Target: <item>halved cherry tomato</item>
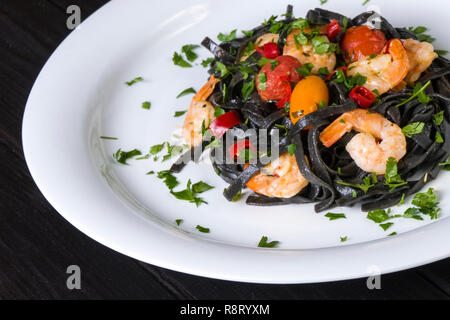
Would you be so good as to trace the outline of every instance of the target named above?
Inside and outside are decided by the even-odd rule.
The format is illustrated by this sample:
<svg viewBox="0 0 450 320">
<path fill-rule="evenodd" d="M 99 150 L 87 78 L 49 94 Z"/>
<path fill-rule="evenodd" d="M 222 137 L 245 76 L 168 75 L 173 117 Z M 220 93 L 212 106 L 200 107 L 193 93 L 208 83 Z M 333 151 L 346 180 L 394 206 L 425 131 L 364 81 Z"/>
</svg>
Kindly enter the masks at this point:
<svg viewBox="0 0 450 320">
<path fill-rule="evenodd" d="M 303 65 L 298 60 L 291 56 L 283 55 L 276 58 L 274 64 L 268 63 L 262 67 L 256 78 L 256 86 L 259 94 L 264 101 L 271 100 L 279 101 L 280 100 L 285 99 L 288 91 L 287 86 L 292 82 L 297 83 L 303 77 L 295 70 Z"/>
<path fill-rule="evenodd" d="M 365 56 L 369 56 L 372 54 L 380 54 L 382 50 L 386 43 L 386 38 L 384 34 L 381 30 L 376 29 L 372 29 L 367 26 L 355 26 L 357 27 L 352 27 L 347 30 L 343 39 L 341 43 L 341 47 L 344 52 L 344 57 L 347 63 L 353 62 L 358 60 Z"/>
<path fill-rule="evenodd" d="M 337 20 L 333 19 L 327 26 L 327 29 L 326 29 L 328 37 L 330 41 L 336 37 L 342 29 Z"/>
<path fill-rule="evenodd" d="M 290 100 L 290 118 L 293 123 L 295 123 L 302 117 L 307 114 L 317 110 L 317 105 L 323 103 L 328 106 L 329 98 L 329 94 L 328 89 L 324 80 L 317 76 L 313 75 L 314 76 L 309 76 L 298 82 L 293 91 Z"/>
</svg>

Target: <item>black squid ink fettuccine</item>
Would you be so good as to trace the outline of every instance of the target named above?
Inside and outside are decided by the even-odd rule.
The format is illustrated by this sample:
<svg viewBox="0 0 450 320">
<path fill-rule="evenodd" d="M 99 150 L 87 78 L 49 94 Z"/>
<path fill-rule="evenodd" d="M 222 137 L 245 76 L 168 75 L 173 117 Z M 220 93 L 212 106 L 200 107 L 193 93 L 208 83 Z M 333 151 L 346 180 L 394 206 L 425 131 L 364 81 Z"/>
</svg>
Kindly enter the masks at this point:
<svg viewBox="0 0 450 320">
<path fill-rule="evenodd" d="M 272 152 L 261 153 L 248 142 L 235 145 L 235 141 L 247 141 L 251 138 L 246 132 L 253 128 L 258 136 L 260 129 L 267 129 L 267 137 L 261 140 L 269 141 L 276 130 L 279 137 L 275 144 L 279 151 L 279 155 L 288 154 L 295 157 L 298 170 L 307 183 L 299 192 L 288 197 L 268 196 L 263 192 L 256 192 L 247 197 L 246 203 L 250 205 L 269 206 L 288 204 L 315 203 L 315 210 L 319 212 L 336 206 L 351 206 L 357 204 L 365 211 L 390 207 L 400 202 L 404 197 L 418 192 L 426 184 L 437 177 L 450 153 L 450 113 L 449 82 L 450 62 L 440 55 L 433 56 L 431 64 L 424 71 L 412 74 L 413 62 L 410 55 L 406 75 L 386 90 L 372 89 L 370 76 L 351 70 L 363 68 L 358 63 L 365 61 L 364 68 L 381 61 L 380 55 L 394 55 L 394 41 L 400 39 L 407 52 L 408 44 L 421 45 L 414 30 L 393 27 L 387 20 L 373 12 L 365 12 L 352 19 L 336 13 L 321 9 L 310 10 L 304 19 L 293 18 L 292 6 L 288 6 L 287 12 L 279 19 L 272 17 L 259 26 L 246 32 L 244 37 L 232 37 L 219 44 L 207 37 L 201 43 L 214 55 L 209 70 L 212 79 L 216 79 L 211 94 L 204 100 L 215 108 L 214 120 L 226 114 L 241 119 L 227 130 L 227 135 L 213 134 L 216 139 L 233 139 L 230 143 L 223 141 L 219 144 L 206 138 L 205 131 L 217 129 L 211 122 L 202 123 L 204 140 L 196 144 L 172 166 L 171 172 L 179 172 L 184 168 L 186 157 L 196 162 L 204 149 L 211 154 L 213 170 L 230 185 L 224 191 L 224 197 L 230 201 L 251 185 L 251 179 L 263 171 Z M 342 115 L 363 108 L 367 114 L 378 114 L 400 128 L 406 142 L 404 155 L 399 159 L 390 156 L 384 164 L 384 173 L 363 170 L 346 148 L 350 142 L 361 130 L 349 130 L 329 146 L 324 143 L 322 132 Z M 317 102 L 309 112 L 293 110 L 297 84 L 309 77 L 318 77 L 326 84 L 327 98 Z M 293 41 L 293 50 L 303 50 L 304 59 L 317 55 L 318 63 L 301 61 L 296 65 L 297 79 L 292 79 L 292 73 L 276 78 L 281 81 L 273 94 L 278 96 L 275 100 L 265 95 L 272 85 L 270 73 L 280 69 L 284 61 L 278 58 L 288 51 L 284 46 Z M 351 42 L 346 46 L 350 33 L 368 24 L 375 40 L 370 44 Z M 276 35 L 266 46 L 256 42 L 267 34 Z M 217 161 L 217 153 L 225 158 L 236 156 L 245 161 Z M 326 66 L 334 56 L 335 60 L 332 68 Z M 224 146 L 234 145 L 234 153 Z M 329 60 L 320 68 L 324 56 Z M 377 28 L 373 28 L 373 22 L 378 23 Z"/>
</svg>

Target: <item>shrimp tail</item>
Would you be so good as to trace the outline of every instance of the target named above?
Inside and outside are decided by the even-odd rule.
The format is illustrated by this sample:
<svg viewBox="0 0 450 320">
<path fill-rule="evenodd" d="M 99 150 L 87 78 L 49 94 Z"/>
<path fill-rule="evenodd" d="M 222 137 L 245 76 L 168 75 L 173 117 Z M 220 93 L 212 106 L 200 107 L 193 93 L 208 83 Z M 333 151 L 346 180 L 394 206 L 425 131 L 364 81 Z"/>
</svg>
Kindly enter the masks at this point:
<svg viewBox="0 0 450 320">
<path fill-rule="evenodd" d="M 329 147 L 331 146 L 344 136 L 344 135 L 352 130 L 352 123 L 345 121 L 345 115 L 341 115 L 327 127 L 323 130 L 319 137 L 324 146 Z"/>
<path fill-rule="evenodd" d="M 220 81 L 221 80 L 216 78 L 212 75 L 211 75 L 208 81 L 194 96 L 192 100 L 192 103 L 202 101 L 206 101 L 206 100 L 211 94 L 214 90 L 216 83 Z"/>
</svg>

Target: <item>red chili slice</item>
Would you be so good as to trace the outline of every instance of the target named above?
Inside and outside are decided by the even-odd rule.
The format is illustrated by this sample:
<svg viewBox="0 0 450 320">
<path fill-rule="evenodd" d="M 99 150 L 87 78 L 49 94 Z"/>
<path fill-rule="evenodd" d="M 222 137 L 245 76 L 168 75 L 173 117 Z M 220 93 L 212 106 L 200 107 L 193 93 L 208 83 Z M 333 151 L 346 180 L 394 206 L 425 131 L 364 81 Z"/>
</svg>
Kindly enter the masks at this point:
<svg viewBox="0 0 450 320">
<path fill-rule="evenodd" d="M 272 42 L 270 42 L 265 44 L 261 47 L 256 47 L 255 50 L 262 56 L 266 58 L 273 59 L 279 56 L 279 49 L 276 43 Z"/>
<path fill-rule="evenodd" d="M 324 81 L 326 81 L 330 80 L 333 76 L 334 75 L 336 74 L 337 70 L 343 70 L 344 73 L 347 77 L 347 73 L 346 73 L 348 66 L 343 66 L 338 68 L 327 76 L 328 77 L 324 78 Z"/>
<path fill-rule="evenodd" d="M 328 24 L 326 29 L 329 40 L 331 40 L 335 38 L 339 33 L 342 29 L 337 20 L 334 19 Z"/>
<path fill-rule="evenodd" d="M 355 86 L 351 91 L 349 95 L 349 97 L 353 100 L 361 107 L 366 109 L 370 107 L 374 101 L 375 99 L 375 95 L 368 89 L 364 87 L 360 86 Z"/>
<path fill-rule="evenodd" d="M 225 113 L 217 118 L 210 124 L 209 128 L 212 133 L 216 138 L 220 138 L 224 135 L 227 130 L 240 123 L 241 123 L 241 120 L 238 112 L 234 110 Z"/>
<path fill-rule="evenodd" d="M 245 140 L 241 140 L 236 142 L 236 143 L 229 147 L 229 151 L 230 159 L 233 159 L 239 156 L 239 153 L 241 150 L 250 149 L 254 152 L 256 152 L 256 150 L 252 143 L 248 140 L 246 138 Z"/>
</svg>

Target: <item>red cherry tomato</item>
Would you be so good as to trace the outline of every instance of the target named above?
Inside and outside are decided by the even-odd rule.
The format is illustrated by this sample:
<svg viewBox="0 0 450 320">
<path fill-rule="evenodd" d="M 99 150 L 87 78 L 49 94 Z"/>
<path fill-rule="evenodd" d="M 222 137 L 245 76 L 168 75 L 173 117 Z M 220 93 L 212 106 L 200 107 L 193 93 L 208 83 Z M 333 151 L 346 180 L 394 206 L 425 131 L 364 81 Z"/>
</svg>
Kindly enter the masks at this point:
<svg viewBox="0 0 450 320">
<path fill-rule="evenodd" d="M 230 159 L 233 159 L 240 156 L 239 155 L 241 150 L 249 149 L 253 151 L 254 152 L 256 152 L 256 150 L 252 143 L 249 140 L 245 139 L 246 140 L 241 140 L 237 142 L 229 147 L 229 153 Z"/>
<path fill-rule="evenodd" d="M 227 130 L 240 123 L 241 123 L 240 117 L 238 112 L 234 110 L 227 112 L 217 118 L 210 124 L 209 128 L 213 135 L 217 138 L 219 138 L 223 136 Z"/>
<path fill-rule="evenodd" d="M 334 19 L 328 24 L 326 29 L 329 40 L 331 40 L 335 38 L 339 33 L 342 29 L 337 20 Z"/>
<path fill-rule="evenodd" d="M 292 82 L 296 83 L 302 79 L 301 75 L 295 70 L 303 65 L 298 60 L 291 56 L 284 55 L 276 58 L 275 60 L 278 64 L 274 67 L 275 64 L 267 63 L 260 71 L 256 77 L 256 86 L 259 94 L 263 100 L 274 100 L 278 101 L 283 99 L 290 100 L 286 97 L 290 92 L 290 87 L 288 91 L 287 87 Z"/>
<path fill-rule="evenodd" d="M 372 54 L 380 54 L 382 50 L 386 43 L 386 38 L 383 32 L 377 29 L 372 29 L 367 26 L 355 26 L 357 27 L 352 27 L 347 30 L 343 39 L 341 43 L 341 47 L 344 52 L 344 57 L 347 63 L 353 62 L 358 60 L 365 56 L 369 56 Z"/>
<path fill-rule="evenodd" d="M 279 55 L 279 49 L 276 43 L 270 42 L 265 44 L 261 47 L 256 47 L 255 50 L 262 56 L 266 58 L 272 59 L 278 57 Z"/>
</svg>

